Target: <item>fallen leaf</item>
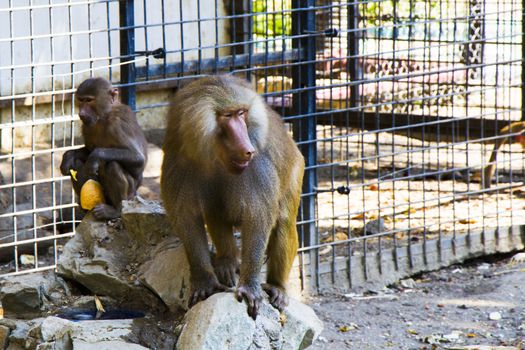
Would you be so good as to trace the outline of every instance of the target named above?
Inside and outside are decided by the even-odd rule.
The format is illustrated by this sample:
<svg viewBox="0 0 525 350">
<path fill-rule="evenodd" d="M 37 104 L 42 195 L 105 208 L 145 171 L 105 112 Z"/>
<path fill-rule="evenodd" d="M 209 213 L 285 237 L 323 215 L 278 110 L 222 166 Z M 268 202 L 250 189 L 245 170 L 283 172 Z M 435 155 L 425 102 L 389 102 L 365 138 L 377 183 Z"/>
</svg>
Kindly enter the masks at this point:
<svg viewBox="0 0 525 350">
<path fill-rule="evenodd" d="M 477 335 L 474 333 L 468 333 L 465 335 L 469 338 L 475 338 Z"/>
<path fill-rule="evenodd" d="M 414 335 L 418 335 L 419 334 L 416 330 L 412 329 L 407 329 L 407 333 Z"/>
<path fill-rule="evenodd" d="M 345 233 L 341 232 L 337 232 L 335 235 L 335 237 L 332 237 L 331 235 L 323 239 L 322 240 L 323 243 L 329 243 L 335 241 L 343 241 L 348 239 L 348 235 Z"/>
<path fill-rule="evenodd" d="M 287 321 L 287 317 L 286 316 L 284 313 L 281 313 L 279 317 L 279 324 L 280 322 L 281 326 L 284 326 L 285 325 Z"/>
<path fill-rule="evenodd" d="M 365 218 L 366 218 L 365 215 L 365 213 L 361 213 L 356 215 L 350 218 L 353 220 L 361 220 Z"/>
<path fill-rule="evenodd" d="M 340 332 L 347 332 L 351 330 L 355 330 L 359 328 L 356 323 L 350 323 L 352 324 L 341 326 L 339 329 Z"/>
<path fill-rule="evenodd" d="M 346 326 L 341 326 L 339 329 L 340 332 L 348 332 L 350 329 L 350 327 L 349 327 L 345 325 Z"/>
<path fill-rule="evenodd" d="M 99 298 L 95 295 L 95 303 L 97 311 L 101 312 L 105 312 L 105 310 L 102 303 Z"/>
<path fill-rule="evenodd" d="M 478 222 L 474 219 L 460 219 L 459 222 L 461 224 L 474 224 Z"/>
<path fill-rule="evenodd" d="M 415 209 L 411 207 L 409 207 L 409 208 L 405 210 L 398 213 L 400 215 L 410 214 L 414 214 L 416 213 L 416 209 Z"/>
<path fill-rule="evenodd" d="M 422 278 L 420 279 L 416 279 L 416 282 L 421 283 L 428 283 L 433 281 L 429 278 Z"/>
</svg>

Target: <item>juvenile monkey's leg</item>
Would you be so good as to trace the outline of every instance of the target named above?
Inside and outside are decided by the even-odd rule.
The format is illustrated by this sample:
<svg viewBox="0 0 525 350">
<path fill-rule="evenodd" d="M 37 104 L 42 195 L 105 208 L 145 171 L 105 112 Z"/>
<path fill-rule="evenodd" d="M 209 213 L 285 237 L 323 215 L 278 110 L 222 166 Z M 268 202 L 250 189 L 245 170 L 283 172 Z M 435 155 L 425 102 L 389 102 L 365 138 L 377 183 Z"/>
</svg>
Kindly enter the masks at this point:
<svg viewBox="0 0 525 350">
<path fill-rule="evenodd" d="M 263 288 L 268 294 L 270 298 L 270 303 L 282 312 L 288 303 L 288 298 L 286 292 L 286 285 L 298 247 L 298 240 L 295 215 L 291 215 L 287 218 L 280 218 L 270 237 L 267 250 L 268 257 L 267 272 L 267 283 L 263 284 Z"/>
<path fill-rule="evenodd" d="M 221 283 L 229 287 L 235 286 L 236 280 L 236 272 L 238 272 L 239 266 L 239 254 L 233 234 L 232 226 L 216 217 L 214 214 L 206 217 L 207 228 L 216 249 L 216 254 L 213 259 L 213 264 L 217 277 Z"/>
<path fill-rule="evenodd" d="M 112 161 L 110 162 L 100 165 L 99 174 L 100 181 L 106 195 L 107 204 L 99 204 L 93 209 L 93 213 L 96 218 L 100 220 L 107 220 L 119 217 L 122 205 L 122 200 L 128 199 L 128 195 L 131 184 L 129 182 L 131 178 L 118 162 Z"/>
</svg>

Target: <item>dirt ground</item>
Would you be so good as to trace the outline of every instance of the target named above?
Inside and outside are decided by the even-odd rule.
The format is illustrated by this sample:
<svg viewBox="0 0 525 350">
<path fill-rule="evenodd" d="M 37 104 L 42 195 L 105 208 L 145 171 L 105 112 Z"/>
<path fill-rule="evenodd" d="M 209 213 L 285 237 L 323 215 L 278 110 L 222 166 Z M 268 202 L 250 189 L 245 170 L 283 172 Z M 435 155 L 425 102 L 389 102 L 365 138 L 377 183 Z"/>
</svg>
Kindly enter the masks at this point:
<svg viewBox="0 0 525 350">
<path fill-rule="evenodd" d="M 327 295 L 312 298 L 309 302 L 324 323 L 325 328 L 311 349 L 401 349 L 451 349 L 510 350 L 525 349 L 525 256 L 521 255 L 509 256 L 501 256 L 472 261 L 408 279 L 379 291 L 371 291 L 365 294 Z"/>
<path fill-rule="evenodd" d="M 421 275 L 384 289 L 363 294 L 325 295 L 310 299 L 309 303 L 324 322 L 326 328 L 311 349 L 455 349 L 508 350 L 525 349 L 525 260 L 515 263 L 507 256 L 476 261 Z M 340 185 L 356 185 L 350 202 L 347 195 L 319 194 L 319 225 L 327 227 L 326 234 L 333 235 L 332 224 L 337 232 L 361 232 L 365 221 L 387 216 L 385 226 L 387 230 L 411 230 L 416 233 L 423 228 L 430 234 L 437 229 L 446 232 L 461 232 L 464 227 L 470 229 L 522 224 L 525 217 L 525 192 L 522 188 L 469 196 L 463 194 L 477 189 L 478 183 L 469 185 L 464 176 L 454 173 L 454 179 L 442 178 L 425 178 L 424 182 L 409 178 L 386 181 L 374 186 L 372 179 L 377 179 L 377 163 L 358 163 L 356 167 L 372 172 L 363 185 L 360 173 L 352 174 L 350 182 L 340 181 L 338 170 L 346 174 L 355 167 L 351 163 L 335 168 L 333 175 L 324 180 L 320 175 L 320 187 L 336 187 Z M 151 146 L 150 159 L 143 186 L 139 192 L 145 199 L 158 199 L 159 188 L 158 177 L 162 154 L 159 148 Z M 418 160 L 414 153 L 410 153 L 413 158 L 404 160 L 396 155 L 397 168 L 409 168 L 414 163 L 425 163 L 425 169 L 440 169 L 439 165 L 427 160 L 446 159 L 446 155 L 431 149 Z M 523 159 L 513 164 L 515 178 L 521 179 Z M 13 272 L 13 261 L 0 266 L 0 273 Z M 342 159 L 363 157 L 368 154 L 343 154 Z M 42 255 L 39 262 L 47 266 L 53 264 L 52 255 L 47 263 Z M 17 175 L 29 174 L 20 165 Z M 469 152 L 481 151 L 471 146 Z M 395 207 L 395 216 L 388 211 Z M 6 176 L 8 168 L 1 172 Z M 382 164 L 388 170 L 389 164 Z M 502 176 L 502 183 L 508 181 Z M 321 236 L 325 233 L 321 227 Z"/>
</svg>

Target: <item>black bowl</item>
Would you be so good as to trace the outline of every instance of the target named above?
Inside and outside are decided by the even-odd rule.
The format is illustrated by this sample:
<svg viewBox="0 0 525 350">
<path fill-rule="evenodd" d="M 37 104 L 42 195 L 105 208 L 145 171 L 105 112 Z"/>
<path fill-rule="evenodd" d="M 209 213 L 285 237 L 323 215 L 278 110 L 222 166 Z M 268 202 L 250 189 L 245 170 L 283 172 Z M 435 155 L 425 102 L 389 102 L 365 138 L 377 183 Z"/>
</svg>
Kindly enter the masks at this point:
<svg viewBox="0 0 525 350">
<path fill-rule="evenodd" d="M 103 313 L 97 318 L 96 317 L 97 313 L 96 310 L 86 309 L 73 309 L 69 310 L 64 310 L 56 316 L 68 320 L 76 321 L 97 320 L 106 320 L 127 319 L 143 318 L 145 314 L 141 312 L 137 311 L 121 309 L 110 309 Z"/>
</svg>

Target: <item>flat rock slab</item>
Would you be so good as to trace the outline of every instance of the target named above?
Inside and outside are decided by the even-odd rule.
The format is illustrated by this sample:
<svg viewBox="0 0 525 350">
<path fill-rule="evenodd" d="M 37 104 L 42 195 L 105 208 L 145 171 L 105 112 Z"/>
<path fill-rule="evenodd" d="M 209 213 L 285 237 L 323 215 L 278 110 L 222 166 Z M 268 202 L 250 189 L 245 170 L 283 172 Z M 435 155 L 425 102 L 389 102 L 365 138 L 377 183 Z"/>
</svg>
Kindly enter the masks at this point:
<svg viewBox="0 0 525 350">
<path fill-rule="evenodd" d="M 72 350 L 148 350 L 149 348 L 142 346 L 138 344 L 134 344 L 122 341 L 104 341 L 93 343 L 86 342 L 77 340 L 72 341 Z"/>
<path fill-rule="evenodd" d="M 140 345 L 128 342 L 127 340 L 133 333 L 133 320 L 128 319 L 116 320 L 104 320 L 75 322 L 52 316 L 45 319 L 42 323 L 40 327 L 42 339 L 51 349 L 61 348 L 62 344 L 72 344 L 72 350 L 94 349 L 99 350 L 112 349 L 131 349 L 133 350 L 148 349 Z"/>
</svg>

